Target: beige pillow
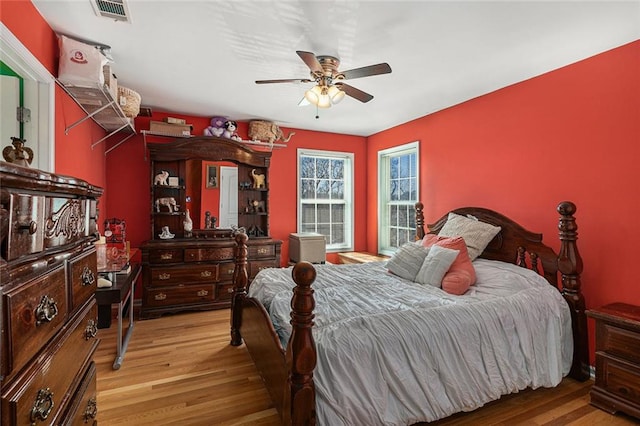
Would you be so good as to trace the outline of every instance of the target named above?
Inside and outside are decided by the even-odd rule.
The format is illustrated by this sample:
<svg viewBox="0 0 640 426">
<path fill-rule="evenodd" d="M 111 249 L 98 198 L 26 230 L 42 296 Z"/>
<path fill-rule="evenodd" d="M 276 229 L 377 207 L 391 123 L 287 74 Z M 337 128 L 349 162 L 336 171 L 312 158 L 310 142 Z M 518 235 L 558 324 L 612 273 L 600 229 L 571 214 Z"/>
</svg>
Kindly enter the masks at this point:
<svg viewBox="0 0 640 426">
<path fill-rule="evenodd" d="M 391 273 L 411 281 L 415 281 L 416 276 L 423 264 L 424 260 L 430 251 L 421 245 L 417 245 L 413 243 L 406 243 L 397 249 L 393 256 L 388 260 L 386 266 Z"/>
<path fill-rule="evenodd" d="M 466 243 L 470 258 L 472 261 L 479 256 L 491 241 L 500 231 L 501 227 L 492 225 L 481 221 L 463 216 L 453 213 L 449 213 L 447 221 L 438 234 L 439 236 L 450 237 L 462 237 Z"/>
<path fill-rule="evenodd" d="M 443 279 L 460 252 L 461 251 L 434 245 L 430 249 L 422 265 L 415 278 L 415 282 L 426 285 L 430 285 L 436 287 L 441 288 Z"/>
</svg>

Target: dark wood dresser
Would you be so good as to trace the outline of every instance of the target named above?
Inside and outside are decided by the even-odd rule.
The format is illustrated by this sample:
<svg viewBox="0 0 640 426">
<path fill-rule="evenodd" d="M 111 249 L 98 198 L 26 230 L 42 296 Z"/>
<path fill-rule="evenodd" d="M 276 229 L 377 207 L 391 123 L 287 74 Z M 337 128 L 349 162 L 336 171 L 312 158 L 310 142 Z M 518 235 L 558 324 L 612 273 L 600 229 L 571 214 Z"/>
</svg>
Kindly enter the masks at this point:
<svg viewBox="0 0 640 426">
<path fill-rule="evenodd" d="M 103 190 L 76 178 L 53 174 L 0 162 L 0 255 L 1 333 L 0 370 L 2 375 L 1 390 L 1 425 L 25 425 L 94 424 L 97 412 L 96 399 L 96 372 L 93 357 L 99 342 L 97 338 L 97 310 L 94 295 L 97 285 L 96 253 L 93 244 L 97 234 L 97 200 Z"/>
<path fill-rule="evenodd" d="M 592 404 L 611 413 L 619 411 L 640 418 L 640 307 L 622 303 L 614 303 L 598 308 L 587 311 L 588 316 L 595 319 L 596 333 L 596 379 L 590 395 Z"/>
<path fill-rule="evenodd" d="M 230 307 L 233 285 L 234 261 L 236 242 L 231 236 L 205 239 L 150 240 L 141 245 L 143 272 L 143 294 L 141 318 L 148 319 L 167 313 L 189 310 L 204 310 Z M 261 269 L 280 266 L 281 241 L 268 238 L 257 238 L 248 242 L 248 272 L 250 281 Z"/>
</svg>

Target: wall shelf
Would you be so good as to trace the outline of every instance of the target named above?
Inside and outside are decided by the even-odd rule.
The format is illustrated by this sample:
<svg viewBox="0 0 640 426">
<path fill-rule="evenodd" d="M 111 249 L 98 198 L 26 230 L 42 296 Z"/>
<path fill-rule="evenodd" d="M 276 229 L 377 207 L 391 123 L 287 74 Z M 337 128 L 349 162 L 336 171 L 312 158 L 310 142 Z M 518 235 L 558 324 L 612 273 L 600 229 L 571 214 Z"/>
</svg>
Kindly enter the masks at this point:
<svg viewBox="0 0 640 426">
<path fill-rule="evenodd" d="M 90 118 L 109 133 L 105 136 L 91 145 L 92 149 L 113 135 L 120 132 L 125 135 L 123 139 L 112 147 L 105 151 L 106 154 L 117 147 L 136 134 L 132 119 L 126 116 L 107 87 L 98 84 L 94 87 L 87 87 L 70 85 L 66 85 L 58 81 L 58 83 L 65 91 L 83 110 L 88 115 L 66 127 L 65 134 L 68 134 L 70 130 Z"/>
</svg>

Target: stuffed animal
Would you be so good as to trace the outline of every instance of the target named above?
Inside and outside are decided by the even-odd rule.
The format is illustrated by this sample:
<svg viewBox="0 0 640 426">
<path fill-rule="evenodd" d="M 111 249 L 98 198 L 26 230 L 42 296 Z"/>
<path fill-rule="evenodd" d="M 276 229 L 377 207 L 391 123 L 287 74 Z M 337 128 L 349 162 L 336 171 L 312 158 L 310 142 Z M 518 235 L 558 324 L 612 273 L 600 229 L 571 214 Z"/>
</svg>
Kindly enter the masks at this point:
<svg viewBox="0 0 640 426">
<path fill-rule="evenodd" d="M 212 136 L 221 137 L 225 129 L 225 123 L 228 121 L 226 117 L 218 116 L 214 116 L 210 121 L 210 125 L 204 131 L 204 136 Z"/>
<path fill-rule="evenodd" d="M 224 124 L 224 130 L 222 134 L 222 137 L 238 141 L 242 140 L 236 132 L 237 128 L 237 122 L 231 120 L 227 120 Z"/>
</svg>

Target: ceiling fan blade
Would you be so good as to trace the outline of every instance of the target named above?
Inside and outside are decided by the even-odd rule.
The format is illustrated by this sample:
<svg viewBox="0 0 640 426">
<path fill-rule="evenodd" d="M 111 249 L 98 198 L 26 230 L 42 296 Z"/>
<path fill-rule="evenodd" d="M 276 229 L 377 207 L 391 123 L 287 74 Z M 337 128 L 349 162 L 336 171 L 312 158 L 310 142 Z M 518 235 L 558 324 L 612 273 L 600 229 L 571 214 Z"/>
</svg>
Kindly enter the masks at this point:
<svg viewBox="0 0 640 426">
<path fill-rule="evenodd" d="M 373 96 L 359 89 L 353 87 L 349 85 L 342 83 L 336 83 L 335 85 L 341 90 L 345 92 L 345 94 L 364 103 L 368 102 L 374 98 Z"/>
<path fill-rule="evenodd" d="M 298 55 L 305 63 L 313 73 L 318 73 L 323 74 L 323 69 L 321 65 L 316 56 L 312 52 L 300 51 L 295 51 Z"/>
<path fill-rule="evenodd" d="M 390 66 L 386 63 L 381 63 L 379 64 L 373 65 L 345 71 L 341 72 L 347 80 L 364 77 L 382 74 L 391 73 L 392 71 Z"/>
<path fill-rule="evenodd" d="M 313 80 L 307 79 L 274 79 L 270 80 L 256 80 L 255 83 L 258 84 L 262 84 L 281 83 L 305 83 L 314 82 Z"/>
</svg>

